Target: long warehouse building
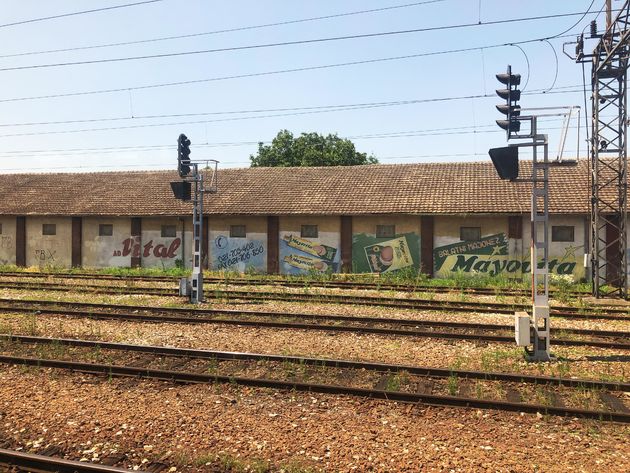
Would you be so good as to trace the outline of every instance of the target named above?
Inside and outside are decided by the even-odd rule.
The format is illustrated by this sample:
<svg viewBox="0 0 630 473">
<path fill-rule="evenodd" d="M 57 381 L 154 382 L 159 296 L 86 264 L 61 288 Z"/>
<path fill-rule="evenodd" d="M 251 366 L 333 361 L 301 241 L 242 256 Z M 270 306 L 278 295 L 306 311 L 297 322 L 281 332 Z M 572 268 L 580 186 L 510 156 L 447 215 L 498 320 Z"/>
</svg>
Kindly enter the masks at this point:
<svg viewBox="0 0 630 473">
<path fill-rule="evenodd" d="M 204 265 L 210 269 L 260 273 L 359 272 L 385 273 L 412 268 L 437 277 L 455 273 L 519 276 L 529 273 L 530 215 L 531 183 L 500 181 L 490 161 L 461 163 L 350 166 L 344 167 L 226 169 L 218 171 L 218 193 L 206 195 L 204 205 L 203 248 Z M 169 182 L 181 180 L 175 171 L 118 172 L 0 175 L 0 265 L 52 267 L 191 267 L 192 203 L 174 199 Z M 552 168 L 550 175 L 550 273 L 585 278 L 585 257 L 590 233 L 588 163 L 582 160 L 576 167 Z M 531 163 L 522 162 L 521 177 L 531 174 Z"/>
</svg>

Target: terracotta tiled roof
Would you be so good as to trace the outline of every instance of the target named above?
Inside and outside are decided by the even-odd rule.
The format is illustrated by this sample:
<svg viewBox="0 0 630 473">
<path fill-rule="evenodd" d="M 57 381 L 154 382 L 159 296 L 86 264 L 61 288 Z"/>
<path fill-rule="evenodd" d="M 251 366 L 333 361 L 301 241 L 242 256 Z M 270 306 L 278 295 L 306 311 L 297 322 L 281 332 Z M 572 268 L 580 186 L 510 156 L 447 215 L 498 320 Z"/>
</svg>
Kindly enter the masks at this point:
<svg viewBox="0 0 630 473">
<path fill-rule="evenodd" d="M 300 168 L 252 168 L 219 170 L 219 193 L 206 196 L 205 213 L 231 215 L 345 214 L 349 215 L 394 213 L 413 214 L 529 213 L 531 184 L 499 181 L 491 161 L 483 162 Z M 191 211 L 191 204 L 178 201 L 172 196 L 169 182 L 179 180 L 176 172 L 166 171 L 122 172 L 63 174 L 0 175 L 0 215 L 104 215 L 115 216 L 188 215 Z M 550 209 L 551 213 L 588 214 L 587 162 L 583 161 L 576 167 L 551 168 Z M 521 162 L 521 177 L 528 177 L 531 171 L 531 162 Z"/>
</svg>

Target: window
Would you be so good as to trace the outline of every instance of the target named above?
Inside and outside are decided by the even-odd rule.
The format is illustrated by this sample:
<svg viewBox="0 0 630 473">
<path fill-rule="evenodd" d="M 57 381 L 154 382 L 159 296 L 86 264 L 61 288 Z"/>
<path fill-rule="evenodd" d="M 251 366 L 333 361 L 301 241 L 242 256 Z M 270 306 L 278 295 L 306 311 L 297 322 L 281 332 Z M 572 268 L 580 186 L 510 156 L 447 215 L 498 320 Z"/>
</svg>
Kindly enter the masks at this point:
<svg viewBox="0 0 630 473">
<path fill-rule="evenodd" d="M 318 238 L 318 226 L 316 225 L 301 225 L 301 237 L 304 238 Z"/>
<path fill-rule="evenodd" d="M 574 226 L 552 226 L 552 241 L 557 242 L 574 242 Z"/>
<path fill-rule="evenodd" d="M 246 226 L 244 225 L 231 225 L 230 228 L 230 237 L 233 238 L 245 238 L 246 236 Z"/>
<path fill-rule="evenodd" d="M 460 241 L 475 241 L 481 239 L 481 227 L 460 227 Z"/>
<path fill-rule="evenodd" d="M 111 224 L 99 224 L 99 236 L 112 236 L 113 234 L 113 225 Z"/>
<path fill-rule="evenodd" d="M 391 238 L 395 236 L 395 225 L 377 225 L 376 228 L 376 238 Z"/>
<path fill-rule="evenodd" d="M 162 225 L 161 228 L 161 237 L 165 238 L 176 237 L 176 225 Z"/>
<path fill-rule="evenodd" d="M 42 227 L 42 235 L 56 235 L 56 224 L 43 224 Z"/>
</svg>

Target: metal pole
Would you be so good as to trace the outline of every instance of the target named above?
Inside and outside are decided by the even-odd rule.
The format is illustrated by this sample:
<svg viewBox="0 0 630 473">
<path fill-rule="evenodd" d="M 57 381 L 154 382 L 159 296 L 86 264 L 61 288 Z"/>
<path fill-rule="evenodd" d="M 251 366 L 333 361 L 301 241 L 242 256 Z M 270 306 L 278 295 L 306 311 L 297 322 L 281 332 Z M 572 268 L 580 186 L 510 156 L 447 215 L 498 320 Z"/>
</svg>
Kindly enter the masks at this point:
<svg viewBox="0 0 630 473">
<path fill-rule="evenodd" d="M 550 357 L 550 334 L 548 293 L 549 275 L 548 271 L 549 251 L 549 197 L 548 193 L 549 175 L 548 144 L 547 135 L 537 135 L 537 117 L 533 115 L 531 123 L 531 134 L 533 138 L 532 150 L 533 154 L 533 180 L 531 206 L 531 263 L 532 285 L 532 318 L 530 330 L 532 334 L 533 350 L 527 350 L 528 359 L 532 361 L 548 361 Z M 543 162 L 538 161 L 538 146 L 543 146 Z M 539 267 L 538 258 L 542 251 L 542 260 Z M 542 229 L 542 234 L 539 238 L 539 229 Z"/>
<path fill-rule="evenodd" d="M 194 304 L 200 303 L 204 301 L 203 292 L 203 277 L 201 261 L 201 251 L 203 208 L 203 174 L 198 172 L 198 164 L 193 164 L 194 193 L 193 202 L 193 234 L 192 257 L 192 270 L 191 283 L 190 302 Z"/>
</svg>

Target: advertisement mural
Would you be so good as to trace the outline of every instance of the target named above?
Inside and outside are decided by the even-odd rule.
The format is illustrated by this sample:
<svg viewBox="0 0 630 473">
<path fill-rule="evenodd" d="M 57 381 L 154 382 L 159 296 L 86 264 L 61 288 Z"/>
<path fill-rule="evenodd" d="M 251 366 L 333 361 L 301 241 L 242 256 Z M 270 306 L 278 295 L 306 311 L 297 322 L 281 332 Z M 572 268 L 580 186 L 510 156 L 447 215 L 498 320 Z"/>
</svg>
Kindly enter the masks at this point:
<svg viewBox="0 0 630 473">
<path fill-rule="evenodd" d="M 330 272 L 338 272 L 339 268 L 340 254 L 338 247 L 338 243 L 339 235 L 335 233 L 320 232 L 320 237 L 316 239 L 303 238 L 291 232 L 282 232 L 280 236 L 280 272 L 283 274 L 307 274 L 311 272 L 329 273 Z"/>
<path fill-rule="evenodd" d="M 377 238 L 373 235 L 362 234 L 353 234 L 353 251 L 352 256 L 353 272 L 387 273 L 406 268 L 420 269 L 420 260 L 419 256 L 420 240 L 418 235 L 414 233 L 399 234 L 392 238 Z"/>
<path fill-rule="evenodd" d="M 222 234 L 214 234 L 211 243 L 211 253 L 210 266 L 212 270 L 225 270 L 243 272 L 247 272 L 251 271 L 262 272 L 266 270 L 265 240 L 245 238 L 229 238 L 229 236 Z"/>
<path fill-rule="evenodd" d="M 490 276 L 495 276 L 500 274 L 517 275 L 530 272 L 531 266 L 529 259 L 517 259 L 508 254 L 508 239 L 505 233 L 500 233 L 483 237 L 479 240 L 473 241 L 463 241 L 435 248 L 434 255 L 435 275 L 439 277 L 448 277 L 452 272 L 475 273 L 480 273 Z M 584 269 L 582 265 L 578 265 L 578 257 L 575 252 L 584 246 L 567 245 L 564 249 L 564 255 L 550 258 L 548 266 L 550 274 L 565 275 L 571 275 L 577 278 L 584 276 Z M 543 263 L 539 261 L 539 268 Z"/>
</svg>

